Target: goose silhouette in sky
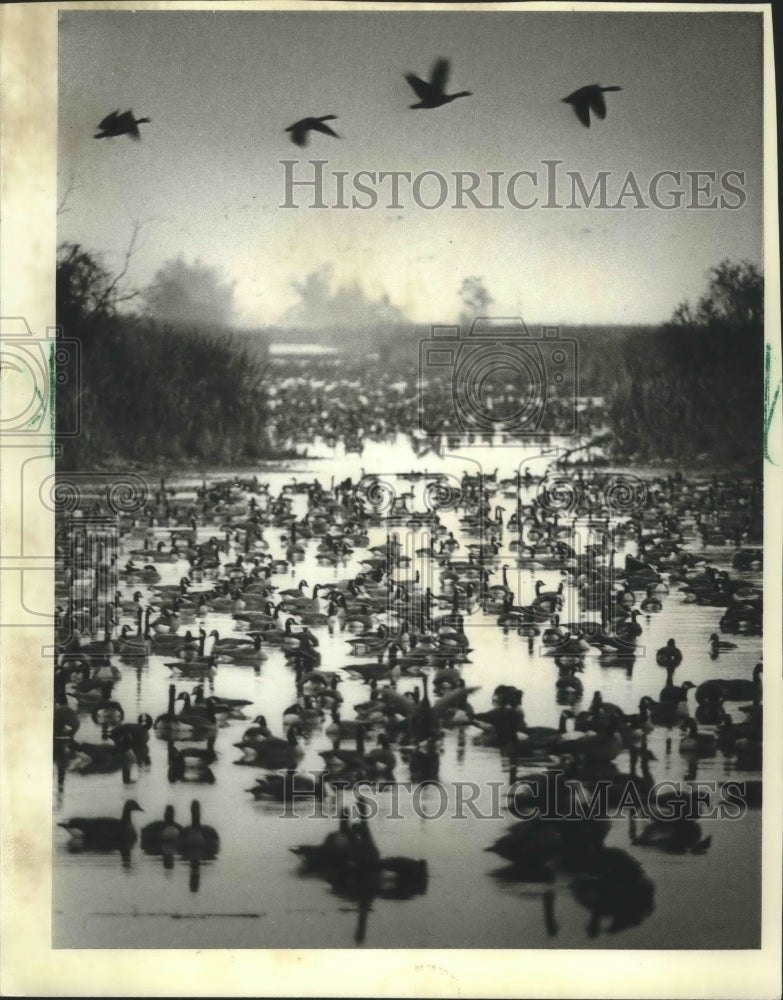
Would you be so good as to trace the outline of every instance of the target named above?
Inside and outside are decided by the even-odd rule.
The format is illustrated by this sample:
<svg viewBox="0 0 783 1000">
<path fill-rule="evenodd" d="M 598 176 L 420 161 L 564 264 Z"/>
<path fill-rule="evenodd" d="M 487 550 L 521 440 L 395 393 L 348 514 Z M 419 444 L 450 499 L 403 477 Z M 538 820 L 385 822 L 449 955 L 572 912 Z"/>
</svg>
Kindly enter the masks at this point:
<svg viewBox="0 0 783 1000">
<path fill-rule="evenodd" d="M 136 119 L 131 110 L 121 113 L 118 109 L 105 117 L 99 124 L 100 131 L 93 137 L 97 139 L 125 135 L 137 141 L 142 138 L 137 125 L 144 123 L 150 123 L 151 119 L 144 117 Z"/>
<path fill-rule="evenodd" d="M 589 127 L 591 122 L 590 115 L 591 110 L 598 118 L 603 120 L 606 116 L 606 106 L 603 94 L 610 91 L 619 91 L 623 88 L 616 86 L 602 87 L 599 83 L 582 87 L 561 100 L 565 102 L 571 104 L 577 117 L 584 126 Z"/>
<path fill-rule="evenodd" d="M 327 115 L 320 117 L 309 117 L 299 120 L 284 130 L 290 133 L 292 142 L 301 147 L 307 146 L 308 136 L 310 131 L 318 131 L 336 138 L 341 138 L 332 128 L 324 123 L 330 120 L 336 120 L 337 116 L 333 115 Z"/>
<path fill-rule="evenodd" d="M 434 64 L 429 82 L 422 79 L 412 73 L 405 74 L 405 78 L 419 99 L 418 103 L 408 106 L 413 109 L 423 108 L 428 109 L 434 109 L 451 102 L 460 97 L 471 96 L 471 92 L 463 91 L 452 94 L 446 94 L 445 89 L 448 79 L 450 67 L 449 59 L 439 59 Z"/>
</svg>

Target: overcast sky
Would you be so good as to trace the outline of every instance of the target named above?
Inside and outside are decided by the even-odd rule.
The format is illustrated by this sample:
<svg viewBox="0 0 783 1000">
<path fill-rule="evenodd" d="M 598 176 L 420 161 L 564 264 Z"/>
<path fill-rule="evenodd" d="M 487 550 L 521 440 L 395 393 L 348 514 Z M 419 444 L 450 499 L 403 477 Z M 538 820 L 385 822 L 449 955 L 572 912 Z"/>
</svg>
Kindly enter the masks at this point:
<svg viewBox="0 0 783 1000">
<path fill-rule="evenodd" d="M 80 242 L 117 263 L 136 222 L 144 223 L 129 279 L 144 286 L 164 262 L 180 255 L 215 267 L 236 284 L 237 320 L 248 327 L 277 323 L 298 300 L 292 283 L 329 263 L 335 284 L 358 283 L 371 300 L 385 295 L 414 321 L 448 320 L 457 316 L 459 283 L 468 275 L 483 275 L 498 315 L 521 312 L 531 322 L 653 322 L 668 318 L 678 302 L 701 294 L 707 269 L 725 257 L 761 262 L 762 24 L 757 14 L 444 12 L 65 12 L 61 13 L 59 181 L 74 184 L 58 226 L 60 239 Z M 543 160 L 562 160 L 561 170 L 580 171 L 589 189 L 599 170 L 609 171 L 609 203 L 615 203 L 627 173 L 633 171 L 647 202 L 649 180 L 660 170 L 744 171 L 746 202 L 740 209 L 515 209 L 501 188 L 501 210 L 455 209 L 453 177 L 446 206 L 432 211 L 418 207 L 407 184 L 401 184 L 403 209 L 387 209 L 388 186 L 378 185 L 379 205 L 370 210 L 311 209 L 308 190 L 296 191 L 297 209 L 284 209 L 284 159 L 299 160 L 296 177 L 313 176 L 308 159 L 325 159 L 325 199 L 334 202 L 332 171 L 347 171 L 348 201 L 355 171 L 473 171 L 483 177 L 479 199 L 491 201 L 487 171 L 538 171 L 539 191 L 521 181 L 516 196 L 546 200 Z M 408 110 L 416 99 L 402 76 L 411 71 L 425 77 L 439 56 L 451 59 L 449 90 L 473 93 L 435 111 Z M 607 95 L 608 117 L 586 130 L 561 98 L 590 82 L 623 87 Z M 139 144 L 127 138 L 94 141 L 97 122 L 117 107 L 151 119 Z M 293 145 L 283 129 L 302 116 L 334 114 L 339 140 L 315 133 L 304 151 Z M 422 200 L 435 200 L 437 188 L 422 186 Z M 567 182 L 558 193 L 562 204 L 572 200 Z"/>
</svg>

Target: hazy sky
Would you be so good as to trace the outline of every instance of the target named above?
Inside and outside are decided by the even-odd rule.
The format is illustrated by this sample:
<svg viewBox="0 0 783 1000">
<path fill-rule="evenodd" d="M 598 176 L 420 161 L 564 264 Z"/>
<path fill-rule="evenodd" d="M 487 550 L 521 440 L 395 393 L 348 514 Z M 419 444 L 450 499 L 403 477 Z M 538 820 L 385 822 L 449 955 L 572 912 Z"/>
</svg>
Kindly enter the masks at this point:
<svg viewBox="0 0 783 1000">
<path fill-rule="evenodd" d="M 456 317 L 460 282 L 468 275 L 483 275 L 499 315 L 521 312 L 531 322 L 650 322 L 668 318 L 678 302 L 701 294 L 707 269 L 724 257 L 761 262 L 762 22 L 758 14 L 443 12 L 65 12 L 60 15 L 60 184 L 74 180 L 66 211 L 59 217 L 59 236 L 104 253 L 110 266 L 120 259 L 135 220 L 144 224 L 129 280 L 144 286 L 165 261 L 180 255 L 220 269 L 224 277 L 235 281 L 239 322 L 250 327 L 277 322 L 298 300 L 291 283 L 329 263 L 335 284 L 359 283 L 369 298 L 389 300 L 418 322 Z M 518 200 L 546 199 L 543 160 L 563 160 L 560 170 L 580 171 L 589 189 L 600 170 L 610 171 L 607 200 L 614 205 L 631 170 L 648 205 L 650 179 L 660 170 L 745 171 L 746 202 L 741 209 L 633 209 L 631 196 L 623 209 L 514 209 L 505 194 L 506 179 L 517 170 L 537 171 L 537 193 L 524 178 L 517 189 Z M 450 178 L 447 204 L 433 211 L 418 207 L 407 184 L 401 183 L 401 209 L 387 209 L 389 184 L 377 184 L 379 203 L 374 209 L 284 209 L 284 159 L 300 160 L 295 176 L 313 177 L 308 159 L 325 159 L 325 200 L 335 201 L 333 171 L 345 171 L 349 202 L 356 171 L 472 171 L 482 176 L 478 199 L 491 201 L 488 171 L 503 171 L 500 210 L 454 209 L 455 181 Z M 416 99 L 401 74 L 427 75 L 439 55 L 452 60 L 450 90 L 474 93 L 435 111 L 407 109 Z M 624 88 L 607 96 L 608 118 L 586 130 L 561 98 L 583 85 L 597 82 Z M 152 118 L 138 144 L 125 137 L 97 142 L 92 137 L 100 118 L 117 107 Z M 300 117 L 335 113 L 340 141 L 315 133 L 304 151 L 293 145 L 283 129 Z M 439 191 L 432 178 L 420 190 L 430 204 Z M 296 189 L 295 202 L 310 205 L 310 191 Z M 572 201 L 566 177 L 557 200 Z M 669 179 L 661 185 L 662 197 L 676 185 Z"/>
</svg>

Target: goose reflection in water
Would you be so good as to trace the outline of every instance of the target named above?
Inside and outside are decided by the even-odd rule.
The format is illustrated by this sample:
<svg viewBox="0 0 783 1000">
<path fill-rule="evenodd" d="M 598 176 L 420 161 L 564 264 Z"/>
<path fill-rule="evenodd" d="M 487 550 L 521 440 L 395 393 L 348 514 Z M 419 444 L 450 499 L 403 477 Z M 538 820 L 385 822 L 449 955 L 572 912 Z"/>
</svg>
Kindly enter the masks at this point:
<svg viewBox="0 0 783 1000">
<path fill-rule="evenodd" d="M 609 933 L 615 933 L 640 924 L 654 912 L 654 883 L 645 875 L 640 864 L 626 852 L 618 848 L 595 847 L 581 854 L 578 862 L 569 864 L 557 857 L 556 837 L 542 833 L 531 852 L 531 857 L 492 872 L 494 878 L 505 884 L 528 883 L 556 883 L 558 874 L 568 875 L 569 868 L 577 868 L 566 884 L 574 899 L 589 911 L 590 918 L 585 930 L 590 938 L 598 936 L 602 929 Z M 544 924 L 549 937 L 555 937 L 560 929 L 555 916 L 556 887 L 546 889 L 542 895 Z M 605 920 L 609 921 L 608 926 L 602 926 Z"/>
<path fill-rule="evenodd" d="M 609 651 L 602 651 L 599 658 L 599 663 L 602 668 L 620 668 L 624 669 L 627 677 L 632 679 L 636 658 L 635 654 L 611 651 Z"/>
<path fill-rule="evenodd" d="M 640 924 L 654 912 L 654 884 L 644 873 L 640 864 L 626 852 L 617 848 L 602 848 L 594 854 L 587 865 L 587 870 L 579 873 L 570 882 L 569 887 L 575 899 L 590 912 L 590 919 L 586 929 L 589 937 L 596 937 L 601 933 L 603 920 L 608 919 L 611 923 L 604 929 L 609 933 L 615 933 Z"/>
<path fill-rule="evenodd" d="M 179 839 L 183 829 L 182 825 L 175 820 L 175 808 L 169 804 L 165 810 L 163 819 L 152 821 L 141 829 L 140 845 L 144 853 L 151 856 L 161 856 L 163 860 L 163 865 L 166 870 L 172 869 Z"/>
<path fill-rule="evenodd" d="M 146 855 L 162 857 L 163 868 L 168 871 L 174 869 L 176 855 L 189 864 L 189 888 L 192 893 L 199 892 L 202 863 L 214 860 L 218 855 L 220 848 L 220 840 L 218 832 L 211 826 L 202 823 L 200 804 L 196 799 L 191 804 L 191 824 L 185 827 L 176 821 L 174 807 L 170 805 L 166 807 L 163 818 L 147 824 L 141 831 L 141 847 Z"/>
<path fill-rule="evenodd" d="M 342 810 L 338 830 L 327 835 L 322 844 L 306 845 L 290 849 L 303 861 L 303 875 L 323 878 L 330 886 L 335 895 L 358 904 L 358 919 L 354 939 L 355 944 L 362 944 L 366 938 L 368 918 L 375 899 L 409 900 L 415 896 L 426 894 L 428 883 L 428 870 L 426 861 L 400 856 L 381 857 L 364 815 L 358 822 L 351 823 L 347 810 Z"/>
<path fill-rule="evenodd" d="M 197 799 L 191 802 L 191 824 L 183 827 L 174 821 L 174 811 L 172 807 L 167 807 L 163 820 L 152 824 L 142 831 L 142 846 L 145 853 L 162 855 L 164 869 L 170 870 L 174 865 L 174 855 L 178 854 L 182 860 L 187 861 L 189 865 L 189 888 L 191 893 L 198 893 L 200 885 L 202 863 L 214 861 L 220 850 L 220 837 L 215 828 L 201 822 L 201 807 Z"/>
<path fill-rule="evenodd" d="M 487 849 L 511 863 L 491 874 L 501 882 L 552 884 L 564 878 L 575 900 L 591 912 L 587 933 L 592 938 L 600 934 L 603 919 L 611 920 L 606 931 L 613 933 L 641 923 L 654 910 L 654 886 L 635 859 L 622 850 L 605 847 L 605 841 L 612 825 L 602 809 L 596 814 L 573 813 L 574 796 L 583 790 L 576 761 L 564 771 L 547 771 L 528 776 L 518 787 L 516 768 L 511 771 L 512 790 L 508 803 L 513 815 L 522 807 L 539 806 L 546 813 L 550 808 L 553 819 L 538 815 L 515 823 Z M 642 776 L 607 773 L 607 806 L 617 785 L 634 787 L 638 794 L 649 790 L 649 777 L 643 770 Z M 556 936 L 558 927 L 554 915 L 554 890 L 547 890 L 543 896 L 545 925 L 549 936 Z M 651 830 L 649 843 L 654 840 Z"/>
</svg>

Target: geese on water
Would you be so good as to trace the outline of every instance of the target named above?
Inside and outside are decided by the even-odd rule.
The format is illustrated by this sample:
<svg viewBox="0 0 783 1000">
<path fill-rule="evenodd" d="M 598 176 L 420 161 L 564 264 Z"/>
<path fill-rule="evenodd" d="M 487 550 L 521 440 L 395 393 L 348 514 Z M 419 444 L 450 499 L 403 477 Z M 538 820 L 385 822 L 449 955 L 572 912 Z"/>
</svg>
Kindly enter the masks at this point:
<svg viewBox="0 0 783 1000">
<path fill-rule="evenodd" d="M 176 699 L 183 701 L 183 706 L 177 718 L 186 725 L 191 726 L 193 731 L 192 739 L 202 740 L 217 735 L 218 727 L 227 724 L 225 718 L 218 716 L 216 704 L 212 698 L 205 699 L 201 704 L 192 704 L 189 692 L 181 692 Z"/>
<path fill-rule="evenodd" d="M 249 740 L 246 735 L 240 742 L 233 744 L 243 752 L 243 757 L 236 763 L 243 764 L 249 764 L 270 769 L 291 768 L 304 756 L 304 749 L 298 740 L 298 729 L 294 726 L 290 726 L 284 739 L 279 737 L 269 736 L 259 740 Z"/>
<path fill-rule="evenodd" d="M 165 666 L 182 677 L 200 679 L 214 677 L 217 665 L 217 656 L 212 652 L 208 657 L 200 657 L 190 660 L 169 661 L 165 663 Z"/>
<path fill-rule="evenodd" d="M 455 687 L 443 694 L 433 705 L 433 714 L 445 725 L 452 726 L 469 724 L 475 714 L 473 707 L 468 700 L 471 695 L 480 690 L 478 686 L 466 687 L 464 680 L 459 679 Z"/>
<path fill-rule="evenodd" d="M 95 705 L 91 716 L 94 723 L 102 728 L 105 737 L 110 729 L 122 723 L 124 719 L 124 711 L 119 702 L 111 698 L 112 683 L 104 683 L 101 688 L 101 698 Z"/>
<path fill-rule="evenodd" d="M 390 745 L 389 739 L 383 732 L 377 736 L 377 745 L 366 754 L 364 759 L 365 773 L 368 778 L 392 778 L 397 764 L 397 758 Z"/>
<path fill-rule="evenodd" d="M 118 651 L 121 659 L 125 660 L 137 658 L 144 658 L 148 657 L 151 649 L 150 641 L 144 633 L 141 622 L 141 612 L 139 615 L 139 623 L 136 636 L 129 634 L 133 631 L 129 626 L 123 625 L 118 643 Z"/>
<path fill-rule="evenodd" d="M 663 603 L 659 594 L 655 589 L 656 584 L 651 584 L 648 588 L 647 595 L 640 603 L 640 609 L 644 612 L 650 614 L 660 612 L 663 607 Z"/>
<path fill-rule="evenodd" d="M 555 861 L 567 868 L 577 869 L 601 847 L 609 832 L 612 823 L 607 819 L 594 816 L 576 818 L 567 814 L 572 811 L 568 808 L 558 810 L 564 814 L 556 818 L 535 817 L 514 823 L 505 834 L 486 849 L 517 865 L 534 867 L 544 862 Z M 570 788 L 565 783 L 554 785 L 563 806 L 565 802 L 561 795 L 570 795 Z"/>
<path fill-rule="evenodd" d="M 54 694 L 53 729 L 54 739 L 67 741 L 73 738 L 80 727 L 81 723 L 77 712 L 69 706 L 65 674 L 60 671 L 55 674 Z"/>
<path fill-rule="evenodd" d="M 185 635 L 180 635 L 173 633 L 156 633 L 150 637 L 150 643 L 151 651 L 156 654 L 177 655 L 187 646 L 194 643 L 194 638 L 189 630 Z"/>
<path fill-rule="evenodd" d="M 264 715 L 258 715 L 252 720 L 252 724 L 244 732 L 242 738 L 244 742 L 251 742 L 258 743 L 272 737 L 272 732 L 268 725 Z"/>
<path fill-rule="evenodd" d="M 360 730 L 364 731 L 364 727 L 362 723 L 354 719 L 345 720 L 341 719 L 340 711 L 338 707 L 334 707 L 332 711 L 331 722 L 325 727 L 324 732 L 330 739 L 338 741 L 351 740 L 355 740 Z"/>
<path fill-rule="evenodd" d="M 258 636 L 254 636 L 250 638 L 246 636 L 221 636 L 217 629 L 213 628 L 208 637 L 212 639 L 212 645 L 209 652 L 216 653 L 231 653 L 235 650 L 252 649 L 255 647 L 255 640 Z"/>
<path fill-rule="evenodd" d="M 187 739 L 194 736 L 197 726 L 194 720 L 189 721 L 179 715 L 176 711 L 176 688 L 173 684 L 168 687 L 168 703 L 166 711 L 157 716 L 153 724 L 154 734 L 163 739 Z"/>
<path fill-rule="evenodd" d="M 566 693 L 573 697 L 577 697 L 582 695 L 584 688 L 583 683 L 576 675 L 577 666 L 569 665 L 564 668 L 556 681 L 556 691 Z"/>
<path fill-rule="evenodd" d="M 192 800 L 191 805 L 191 824 L 180 831 L 177 843 L 177 849 L 182 856 L 189 859 L 208 860 L 216 856 L 220 848 L 220 840 L 218 832 L 212 827 L 201 822 L 201 808 L 198 800 Z"/>
<path fill-rule="evenodd" d="M 81 675 L 80 680 L 72 682 L 72 690 L 67 695 L 75 698 L 81 708 L 94 708 L 100 703 L 104 696 L 104 683 L 94 678 L 88 661 L 83 661 L 78 668 Z M 67 674 L 62 674 L 64 684 L 64 679 Z M 77 665 L 73 665 L 76 670 Z"/>
<path fill-rule="evenodd" d="M 315 775 L 297 772 L 293 769 L 288 769 L 281 773 L 270 773 L 256 779 L 256 785 L 245 790 L 257 801 L 269 800 L 286 804 L 292 804 L 299 800 L 311 798 L 320 800 L 330 795 L 326 779 L 326 773 L 322 771 Z"/>
<path fill-rule="evenodd" d="M 638 833 L 635 815 L 631 813 L 629 819 L 631 843 L 636 846 L 653 847 L 672 854 L 704 854 L 709 850 L 712 840 L 711 835 L 703 839 L 701 825 L 694 819 L 685 816 L 681 816 L 664 819 L 653 819 Z"/>
<path fill-rule="evenodd" d="M 213 645 L 211 655 L 220 657 L 220 661 L 239 666 L 258 666 L 267 659 L 267 654 L 262 648 L 262 632 L 257 632 L 251 641 L 228 648 L 224 647 L 216 651 Z"/>
<path fill-rule="evenodd" d="M 167 746 L 167 778 L 170 783 L 183 782 L 187 781 L 205 784 L 214 784 L 215 778 L 210 766 L 217 760 L 217 755 L 214 749 L 214 738 L 209 738 L 205 746 L 197 746 L 189 744 L 177 747 L 174 740 L 169 740 Z"/>
<path fill-rule="evenodd" d="M 381 854 L 363 823 L 351 824 L 347 810 L 343 810 L 337 831 L 327 835 L 322 843 L 317 845 L 303 845 L 290 849 L 312 871 L 326 871 L 348 864 L 361 867 L 376 864 Z"/>
<path fill-rule="evenodd" d="M 429 81 L 424 80 L 412 73 L 405 74 L 406 80 L 419 99 L 417 103 L 410 105 L 410 109 L 435 109 L 451 102 L 458 98 L 471 95 L 470 91 L 461 91 L 450 95 L 445 92 L 450 70 L 450 63 L 448 59 L 438 59 L 433 66 Z"/>
<path fill-rule="evenodd" d="M 141 713 L 135 723 L 125 722 L 114 727 L 108 735 L 111 740 L 118 746 L 131 747 L 139 763 L 149 765 L 150 763 L 148 744 L 149 744 L 149 732 L 153 725 L 152 717 L 146 713 Z"/>
<path fill-rule="evenodd" d="M 103 850 L 113 850 L 130 847 L 136 842 L 137 832 L 132 820 L 132 812 L 144 810 L 133 798 L 124 803 L 120 817 L 75 817 L 57 824 L 69 833 L 72 847 L 98 851 Z"/>
<path fill-rule="evenodd" d="M 232 718 L 244 720 L 246 717 L 241 710 L 252 705 L 252 701 L 247 699 L 233 698 L 225 698 L 212 693 L 209 699 L 212 703 L 217 715 L 227 715 Z M 200 683 L 193 688 L 192 693 L 195 706 L 206 705 L 206 699 L 204 697 L 204 687 Z"/>
<path fill-rule="evenodd" d="M 683 721 L 681 727 L 683 734 L 679 743 L 679 749 L 681 754 L 709 757 L 714 756 L 717 745 L 717 737 L 715 733 L 700 731 L 696 719 L 691 718 Z"/>
<path fill-rule="evenodd" d="M 330 750 L 322 751 L 318 754 L 323 758 L 327 772 L 331 776 L 337 775 L 341 778 L 351 776 L 356 778 L 365 776 L 365 756 L 366 752 L 365 743 L 365 726 L 360 726 L 357 731 L 355 741 L 355 748 L 349 750 L 341 747 L 338 742 L 336 746 Z"/>
<path fill-rule="evenodd" d="M 526 731 L 524 715 L 507 704 L 479 713 L 473 713 L 469 723 L 479 728 L 480 732 L 475 736 L 473 741 L 475 745 L 499 747 L 507 751 L 516 747 L 519 740 L 525 740 L 524 749 L 527 750 L 529 735 Z"/>
<path fill-rule="evenodd" d="M 695 694 L 697 702 L 707 701 L 718 698 L 729 701 L 738 701 L 751 699 L 755 702 L 760 702 L 762 698 L 762 684 L 761 675 L 763 671 L 763 664 L 759 662 L 754 667 L 752 674 L 752 679 L 735 678 L 725 679 L 711 679 L 697 686 Z"/>
<path fill-rule="evenodd" d="M 740 751 L 753 742 L 762 741 L 763 729 L 761 720 L 749 721 L 741 723 L 734 723 L 732 716 L 724 711 L 721 715 L 716 733 L 716 737 L 719 747 L 726 752 L 731 752 L 739 746 Z"/>
<path fill-rule="evenodd" d="M 328 121 L 336 120 L 337 116 L 331 114 L 319 117 L 307 117 L 302 119 L 287 127 L 285 131 L 290 133 L 291 142 L 303 148 L 307 145 L 310 131 L 316 131 L 335 138 L 341 137 L 329 126 L 324 123 Z"/>
<path fill-rule="evenodd" d="M 662 700 L 657 702 L 649 696 L 642 697 L 640 704 L 640 712 L 643 707 L 652 725 L 664 727 L 670 729 L 688 717 L 687 694 L 683 694 L 680 698 L 668 701 Z"/>
<path fill-rule="evenodd" d="M 109 774 L 121 771 L 124 785 L 133 782 L 138 761 L 129 740 L 125 739 L 116 743 L 106 743 L 70 742 L 69 747 L 68 769 L 81 774 Z"/>
<path fill-rule="evenodd" d="M 716 656 L 721 652 L 731 650 L 737 648 L 737 644 L 730 641 L 720 639 L 719 635 L 716 633 L 712 633 L 709 638 L 710 652 Z"/>
<path fill-rule="evenodd" d="M 554 882 L 554 873 L 552 864 L 557 858 L 562 848 L 562 835 L 555 825 L 531 822 L 522 827 L 525 833 L 508 833 L 498 839 L 485 850 L 499 856 L 513 865 L 515 872 L 523 874 L 526 882 Z"/>
<path fill-rule="evenodd" d="M 154 821 L 141 828 L 140 835 L 140 846 L 145 853 L 153 855 L 160 854 L 174 850 L 178 841 L 183 828 L 175 819 L 175 808 L 171 805 L 166 805 L 162 819 Z"/>
</svg>

